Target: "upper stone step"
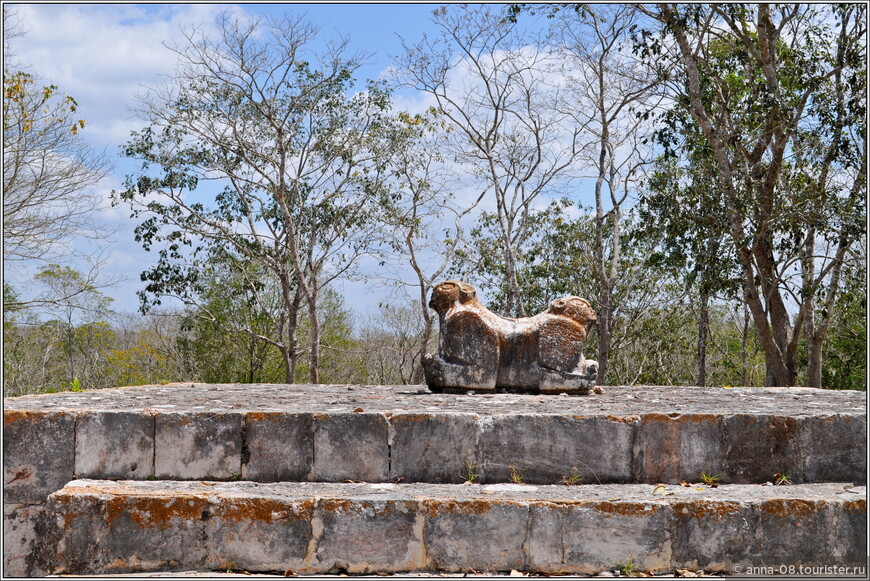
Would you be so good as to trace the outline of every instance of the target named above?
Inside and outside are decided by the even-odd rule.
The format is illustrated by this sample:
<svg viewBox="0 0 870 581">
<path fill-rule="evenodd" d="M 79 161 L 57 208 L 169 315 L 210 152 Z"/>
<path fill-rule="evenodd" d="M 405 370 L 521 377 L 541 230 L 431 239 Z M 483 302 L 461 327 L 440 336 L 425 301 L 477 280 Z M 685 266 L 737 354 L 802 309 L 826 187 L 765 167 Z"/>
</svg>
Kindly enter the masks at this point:
<svg viewBox="0 0 870 581">
<path fill-rule="evenodd" d="M 778 574 L 824 573 L 821 568 L 866 566 L 866 489 L 845 484 L 814 484 L 787 486 L 725 485 L 719 487 L 668 485 L 592 485 L 584 486 L 380 484 L 95 481 L 78 479 L 49 497 L 47 508 L 59 525 L 56 539 L 42 539 L 57 546 L 53 572 L 102 574 L 177 569 L 242 569 L 255 572 L 362 573 L 418 571 L 523 571 L 552 574 L 591 574 L 623 566 L 658 573 L 684 568 L 762 575 L 770 566 Z"/>
<path fill-rule="evenodd" d="M 473 475 L 482 483 L 514 481 L 552 485 L 566 478 L 588 484 L 699 481 L 702 471 L 722 483 L 764 483 L 778 475 L 794 483 L 836 481 L 858 482 L 866 480 L 866 393 L 797 388 L 607 387 L 604 395 L 574 396 L 495 394 L 460 395 L 434 394 L 419 386 L 257 385 L 173 384 L 6 398 L 4 402 L 4 496 L 7 502 L 23 503 L 41 500 L 74 478 L 125 479 L 295 481 L 338 481 L 459 483 Z"/>
</svg>

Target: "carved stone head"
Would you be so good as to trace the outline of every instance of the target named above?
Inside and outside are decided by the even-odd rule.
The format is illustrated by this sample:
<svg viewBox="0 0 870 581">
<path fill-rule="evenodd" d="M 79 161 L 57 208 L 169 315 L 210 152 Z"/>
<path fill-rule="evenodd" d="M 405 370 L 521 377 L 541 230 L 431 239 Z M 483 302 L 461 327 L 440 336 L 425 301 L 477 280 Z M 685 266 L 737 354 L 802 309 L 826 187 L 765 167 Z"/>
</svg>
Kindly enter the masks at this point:
<svg viewBox="0 0 870 581">
<path fill-rule="evenodd" d="M 567 296 L 553 300 L 546 311 L 553 314 L 560 314 L 570 318 L 585 326 L 595 323 L 597 319 L 596 315 L 589 302 L 582 298 L 574 296 Z"/>
<path fill-rule="evenodd" d="M 444 315 L 451 307 L 466 303 L 474 299 L 476 295 L 476 289 L 471 285 L 457 281 L 447 281 L 436 285 L 433 289 L 429 305 L 433 309 L 440 315 Z"/>
</svg>

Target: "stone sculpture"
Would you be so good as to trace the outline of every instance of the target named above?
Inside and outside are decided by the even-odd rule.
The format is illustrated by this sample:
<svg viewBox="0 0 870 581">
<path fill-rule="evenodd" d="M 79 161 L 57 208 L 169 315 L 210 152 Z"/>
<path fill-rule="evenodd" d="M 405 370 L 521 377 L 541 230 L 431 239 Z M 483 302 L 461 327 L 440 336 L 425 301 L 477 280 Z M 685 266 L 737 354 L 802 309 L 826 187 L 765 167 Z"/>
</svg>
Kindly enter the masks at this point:
<svg viewBox="0 0 870 581">
<path fill-rule="evenodd" d="M 475 287 L 459 281 L 446 281 L 434 287 L 429 305 L 439 316 L 440 330 L 439 355 L 426 354 L 422 361 L 426 381 L 431 391 L 505 391 L 529 393 L 588 393 L 597 380 L 598 362 L 585 359 L 582 352 L 583 343 L 587 335 L 587 327 L 595 322 L 596 316 L 588 301 L 579 297 L 568 296 L 553 300 L 546 311 L 532 317 L 514 319 L 503 317 L 491 312 L 478 300 Z"/>
</svg>

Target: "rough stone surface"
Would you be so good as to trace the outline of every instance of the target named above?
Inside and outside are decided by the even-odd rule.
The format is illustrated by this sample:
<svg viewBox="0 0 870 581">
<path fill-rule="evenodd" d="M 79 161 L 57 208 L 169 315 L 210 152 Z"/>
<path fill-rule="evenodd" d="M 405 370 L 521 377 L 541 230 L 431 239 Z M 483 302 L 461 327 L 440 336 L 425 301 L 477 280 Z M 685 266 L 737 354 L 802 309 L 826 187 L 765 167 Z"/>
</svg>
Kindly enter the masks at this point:
<svg viewBox="0 0 870 581">
<path fill-rule="evenodd" d="M 225 495 L 213 501 L 209 509 L 210 528 L 204 533 L 215 539 L 214 553 L 209 560 L 223 570 L 232 569 L 284 571 L 283 566 L 287 563 L 301 562 L 307 554 L 309 541 L 312 537 L 312 523 L 315 504 L 312 499 L 281 501 L 267 495 L 254 496 L 240 491 Z"/>
<path fill-rule="evenodd" d="M 3 447 L 3 488 L 4 502 L 19 503 L 43 502 L 50 493 L 61 488 L 74 477 L 75 463 L 75 418 L 73 414 L 61 411 L 49 412 L 34 410 L 13 410 L 4 409 Z"/>
<path fill-rule="evenodd" d="M 803 419 L 800 423 L 797 438 L 803 461 L 801 477 L 803 481 L 812 482 L 830 481 L 839 479 L 859 481 L 866 478 L 866 447 L 854 443 L 866 441 L 866 415 L 834 414 L 817 416 Z"/>
<path fill-rule="evenodd" d="M 483 462 L 482 475 L 484 482 L 505 482 L 511 479 L 512 473 L 528 483 L 554 484 L 564 477 L 579 476 L 582 483 L 630 482 L 631 476 L 632 425 L 619 418 L 543 415 L 503 415 L 485 418 L 482 438 Z"/>
<path fill-rule="evenodd" d="M 725 469 L 723 422 L 723 416 L 712 414 L 697 414 L 676 416 L 661 414 L 645 414 L 638 421 L 633 445 L 634 467 L 633 480 L 641 482 L 676 482 L 697 480 L 702 472 L 717 474 Z M 773 473 L 761 475 L 761 481 L 771 478 Z"/>
<path fill-rule="evenodd" d="M 525 569 L 527 559 L 527 547 L 529 503 L 524 499 L 504 499 L 494 495 L 484 499 L 465 493 L 456 498 L 430 498 L 422 500 L 422 509 L 425 514 L 424 538 L 432 569 L 452 571 L 471 570 L 493 570 L 504 571 Z M 472 498 L 461 498 L 466 495 Z"/>
<path fill-rule="evenodd" d="M 75 454 L 75 472 L 78 477 L 105 479 L 111 478 L 132 479 L 142 479 L 154 475 L 154 441 L 155 419 L 153 415 L 130 412 L 108 411 L 81 415 L 76 423 Z"/>
<path fill-rule="evenodd" d="M 250 412 L 245 415 L 245 435 L 246 453 L 242 459 L 242 477 L 247 480 L 262 481 L 295 481 L 308 479 L 312 471 L 314 454 L 313 419 L 312 414 L 291 414 L 275 412 Z"/>
<path fill-rule="evenodd" d="M 314 470 L 312 479 L 317 481 L 332 482 L 344 480 L 384 481 L 389 479 L 389 426 L 386 417 L 382 414 L 352 413 L 336 413 L 332 414 L 314 414 Z"/>
<path fill-rule="evenodd" d="M 866 393 L 794 388 L 607 387 L 605 394 L 582 397 L 502 393 L 438 395 L 421 386 L 174 384 L 28 396 L 4 399 L 4 571 L 11 575 L 41 575 L 55 563 L 53 538 L 60 533 L 56 519 L 43 508 L 47 496 L 80 474 L 109 478 L 148 478 L 152 473 L 159 478 L 274 481 L 307 479 L 458 482 L 470 459 L 480 483 L 508 480 L 512 467 L 525 482 L 554 483 L 575 473 L 584 484 L 616 482 L 698 482 L 701 470 L 718 476 L 722 482 L 766 482 L 784 471 L 793 482 L 866 482 Z M 305 518 L 286 525 L 283 532 L 240 521 L 224 530 L 224 552 L 208 556 L 211 568 L 242 560 L 249 548 L 235 540 L 233 527 L 263 538 L 285 539 L 257 554 L 271 564 L 298 559 L 303 550 L 290 540 L 311 536 L 293 527 L 310 527 L 319 521 Z M 701 560 L 715 537 L 724 548 L 762 521 L 740 510 L 722 514 L 717 524 L 686 525 L 669 537 Z M 841 536 L 824 541 L 832 556 L 858 554 L 850 538 L 866 536 L 866 509 L 859 503 L 833 516 L 794 522 L 825 528 L 837 521 Z M 561 548 L 543 537 L 525 544 L 540 543 L 536 559 L 562 562 Z M 542 529 L 580 517 L 528 511 Z M 156 552 L 161 567 L 176 568 L 177 556 Z M 590 563 L 581 553 L 568 551 L 568 562 Z M 93 547 L 81 540 L 83 556 Z"/>
<path fill-rule="evenodd" d="M 866 392 L 825 390 L 810 388 L 740 388 L 673 386 L 607 386 L 604 393 L 586 397 L 499 393 L 475 394 L 436 394 L 421 386 L 273 384 L 178 384 L 124 387 L 80 392 L 66 392 L 5 398 L 3 403 L 5 411 L 95 411 L 112 410 L 162 414 L 175 411 L 224 413 L 233 412 L 329 413 L 350 412 L 360 408 L 366 412 L 391 414 L 430 412 L 476 413 L 482 415 L 515 414 L 545 414 L 628 417 L 646 414 L 664 414 L 674 418 L 682 415 L 713 414 L 725 416 L 740 414 L 757 414 L 788 417 L 830 416 L 836 415 L 865 417 L 866 413 Z"/>
<path fill-rule="evenodd" d="M 159 478 L 242 478 L 259 481 L 332 480 L 456 482 L 470 461 L 484 482 L 508 481 L 512 467 L 525 482 L 555 483 L 565 476 L 578 475 L 584 483 L 697 481 L 702 471 L 718 476 L 722 482 L 757 483 L 771 481 L 776 473 L 787 474 L 793 482 L 859 480 L 866 474 L 866 395 L 861 392 L 833 392 L 803 388 L 736 388 L 608 387 L 606 394 L 584 397 L 513 394 L 448 395 L 432 394 L 420 386 L 186 385 L 150 386 L 5 399 L 6 430 L 5 496 L 10 502 L 39 501 L 72 478 L 73 470 L 98 478 L 148 477 L 149 421 L 155 420 L 154 475 Z M 54 443 L 70 440 L 74 425 L 79 441 L 74 450 Z M 206 411 L 186 412 L 180 410 L 202 408 L 203 401 L 215 405 Z M 127 435 L 114 442 L 114 430 Z M 38 405 L 54 412 L 40 412 Z"/>
<path fill-rule="evenodd" d="M 529 553 L 531 569 L 554 573 L 563 572 L 591 574 L 612 568 L 630 559 L 640 571 L 668 571 L 673 561 L 680 563 L 680 558 L 673 553 L 673 511 L 667 502 L 653 499 L 626 499 L 616 496 L 610 499 L 585 502 L 536 505 L 532 508 L 530 538 L 532 542 Z"/>
<path fill-rule="evenodd" d="M 238 478 L 241 473 L 241 460 L 243 415 L 236 413 L 194 413 L 170 412 L 156 415 L 154 474 L 159 479 L 219 479 Z"/>
<path fill-rule="evenodd" d="M 395 415 L 390 418 L 391 434 L 391 464 L 390 479 L 411 482 L 456 483 L 461 481 L 461 475 L 466 471 L 468 463 L 477 467 L 483 462 L 479 447 L 481 427 L 480 417 L 475 414 L 455 414 L 420 413 Z"/>
<path fill-rule="evenodd" d="M 316 550 L 307 561 L 303 563 L 303 567 L 325 572 L 368 573 L 382 571 L 391 572 L 423 569 L 426 565 L 420 531 L 423 519 L 414 500 L 403 498 L 379 498 L 325 498 L 317 504 L 315 527 L 320 534 L 315 540 Z"/>
<path fill-rule="evenodd" d="M 306 573 L 426 570 L 480 570 L 591 574 L 616 567 L 631 558 L 639 569 L 656 573 L 685 568 L 731 571 L 731 567 L 776 562 L 807 565 L 866 562 L 866 529 L 855 525 L 866 516 L 866 488 L 834 483 L 787 486 L 723 485 L 718 488 L 640 485 L 598 485 L 580 486 L 290 483 L 93 481 L 79 479 L 50 497 L 49 507 L 65 525 L 55 573 L 85 573 L 225 567 L 233 555 L 241 567 L 245 554 L 263 557 L 273 570 Z M 235 529 L 240 522 L 248 529 Z"/>
<path fill-rule="evenodd" d="M 582 350 L 587 334 L 587 326 L 595 322 L 596 316 L 587 300 L 569 295 L 552 301 L 546 311 L 535 316 L 515 319 L 499 316 L 488 310 L 480 301 L 473 286 L 457 281 L 447 281 L 434 286 L 429 306 L 438 313 L 440 328 L 438 355 L 426 354 L 422 360 L 426 381 L 432 391 L 503 390 L 526 393 L 556 393 L 564 391 L 586 394 L 596 381 L 598 368 L 596 362 L 584 358 Z"/>
<path fill-rule="evenodd" d="M 54 547 L 57 542 L 58 531 L 52 515 L 47 512 L 45 503 L 31 504 L 17 504 L 4 502 L 3 539 L 3 552 L 4 556 L 3 571 L 4 577 L 32 577 L 43 576 L 49 573 L 54 565 Z"/>
</svg>

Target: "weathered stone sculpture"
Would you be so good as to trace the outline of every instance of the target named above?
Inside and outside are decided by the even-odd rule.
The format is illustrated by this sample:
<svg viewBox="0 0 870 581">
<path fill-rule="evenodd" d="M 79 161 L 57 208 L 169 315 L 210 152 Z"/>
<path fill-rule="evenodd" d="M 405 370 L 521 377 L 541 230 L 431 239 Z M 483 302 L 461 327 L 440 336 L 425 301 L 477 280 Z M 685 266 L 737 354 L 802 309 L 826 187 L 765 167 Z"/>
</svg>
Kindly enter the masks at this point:
<svg viewBox="0 0 870 581">
<path fill-rule="evenodd" d="M 505 391 L 531 393 L 588 393 L 597 380 L 598 362 L 584 359 L 582 347 L 587 334 L 587 326 L 595 322 L 595 314 L 588 302 L 580 297 L 568 296 L 553 300 L 546 311 L 532 317 L 515 319 L 503 317 L 489 311 L 479 300 L 473 286 L 457 281 L 448 281 L 437 285 L 433 290 L 429 306 L 438 313 L 440 325 L 439 355 L 425 354 L 422 362 L 427 383 L 431 391 Z"/>
</svg>

